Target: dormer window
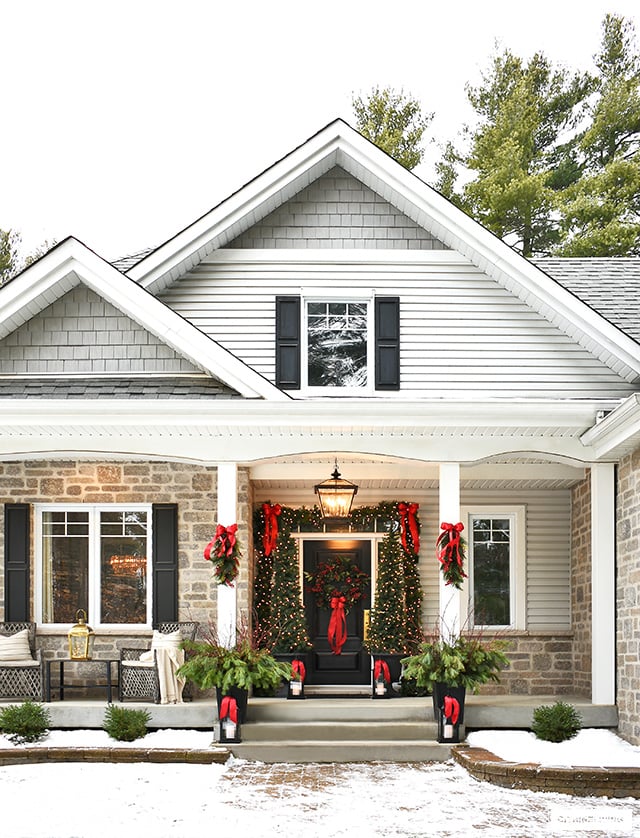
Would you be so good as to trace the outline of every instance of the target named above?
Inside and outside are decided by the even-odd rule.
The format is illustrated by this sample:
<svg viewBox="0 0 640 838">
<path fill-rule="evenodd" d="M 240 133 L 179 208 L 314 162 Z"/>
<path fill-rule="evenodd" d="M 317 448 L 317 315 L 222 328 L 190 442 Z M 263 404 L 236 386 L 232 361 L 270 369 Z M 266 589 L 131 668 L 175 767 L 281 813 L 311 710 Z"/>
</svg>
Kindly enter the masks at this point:
<svg viewBox="0 0 640 838">
<path fill-rule="evenodd" d="M 306 305 L 306 357 L 307 387 L 325 387 L 362 388 L 368 385 L 368 305 L 366 301 L 308 301 Z"/>
<path fill-rule="evenodd" d="M 387 390 L 398 390 L 400 386 L 400 374 L 399 297 L 375 297 L 370 300 L 359 299 L 283 296 L 276 298 L 276 385 L 287 390 L 303 390 L 312 395 L 357 395 Z"/>
</svg>

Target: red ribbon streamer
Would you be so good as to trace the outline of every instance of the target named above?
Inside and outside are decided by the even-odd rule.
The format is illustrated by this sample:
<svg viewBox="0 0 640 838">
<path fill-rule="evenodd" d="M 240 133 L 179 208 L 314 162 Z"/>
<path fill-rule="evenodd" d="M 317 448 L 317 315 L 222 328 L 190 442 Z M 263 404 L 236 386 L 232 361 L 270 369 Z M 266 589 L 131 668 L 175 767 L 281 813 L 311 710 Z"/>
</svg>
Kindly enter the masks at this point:
<svg viewBox="0 0 640 838">
<path fill-rule="evenodd" d="M 440 535 L 437 541 L 437 545 L 442 545 L 442 548 L 438 554 L 439 561 L 443 564 L 445 571 L 448 571 L 454 559 L 462 569 L 462 558 L 460 554 L 460 534 L 464 529 L 464 525 L 460 522 L 456 524 L 446 523 L 442 522 L 440 527 L 443 531 Z"/>
<path fill-rule="evenodd" d="M 332 612 L 328 628 L 328 642 L 334 654 L 340 655 L 344 644 L 347 638 L 345 611 L 345 606 L 346 598 L 343 596 L 336 596 L 332 598 L 330 603 Z"/>
<path fill-rule="evenodd" d="M 444 717 L 454 725 L 458 722 L 460 707 L 458 700 L 451 696 L 446 695 L 444 698 Z"/>
<path fill-rule="evenodd" d="M 405 552 L 410 552 L 419 553 L 420 543 L 419 533 L 416 515 L 420 505 L 416 503 L 407 504 L 403 503 L 399 503 L 398 508 L 401 518 L 401 541 Z M 411 547 L 408 546 L 407 537 L 407 528 L 411 536 Z"/>
<path fill-rule="evenodd" d="M 220 707 L 220 720 L 228 718 L 235 724 L 237 725 L 238 717 L 236 700 L 231 696 L 223 696 Z"/>
<path fill-rule="evenodd" d="M 291 664 L 293 673 L 299 675 L 299 680 L 304 683 L 306 676 L 306 668 L 304 662 L 298 659 L 294 659 Z"/>
<path fill-rule="evenodd" d="M 390 683 L 391 680 L 389 668 L 387 662 L 383 660 L 376 660 L 374 668 L 374 681 L 377 681 L 381 673 L 385 683 Z"/>
<path fill-rule="evenodd" d="M 281 513 L 281 507 L 278 503 L 272 506 L 268 503 L 263 503 L 262 508 L 265 519 L 265 530 L 262 538 L 264 554 L 267 558 L 276 547 L 278 535 L 278 522 L 277 518 Z"/>
</svg>

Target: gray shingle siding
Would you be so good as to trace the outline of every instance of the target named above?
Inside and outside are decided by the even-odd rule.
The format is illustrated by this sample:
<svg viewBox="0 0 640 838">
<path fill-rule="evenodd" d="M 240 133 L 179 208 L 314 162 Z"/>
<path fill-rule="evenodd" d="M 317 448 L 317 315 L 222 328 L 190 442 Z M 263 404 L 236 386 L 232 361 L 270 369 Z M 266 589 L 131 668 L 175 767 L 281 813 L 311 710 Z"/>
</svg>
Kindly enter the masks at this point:
<svg viewBox="0 0 640 838">
<path fill-rule="evenodd" d="M 86 373 L 124 373 L 139 372 L 171 374 L 200 372 L 195 366 L 84 285 L 79 285 L 52 304 L 0 342 L 0 375 Z"/>
<path fill-rule="evenodd" d="M 446 246 L 370 189 L 338 166 L 303 189 L 300 193 L 229 244 L 228 248 L 299 248 L 348 248 L 434 250 L 447 249 Z"/>
</svg>

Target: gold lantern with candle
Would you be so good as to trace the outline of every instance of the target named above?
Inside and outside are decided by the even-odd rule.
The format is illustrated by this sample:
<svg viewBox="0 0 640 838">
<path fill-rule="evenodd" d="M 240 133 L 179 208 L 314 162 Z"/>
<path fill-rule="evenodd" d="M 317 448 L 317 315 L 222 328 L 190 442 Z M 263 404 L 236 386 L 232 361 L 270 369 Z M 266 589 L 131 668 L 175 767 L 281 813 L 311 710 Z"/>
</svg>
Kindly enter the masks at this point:
<svg viewBox="0 0 640 838">
<path fill-rule="evenodd" d="M 92 629 L 86 624 L 87 614 L 83 609 L 79 609 L 76 613 L 76 617 L 77 623 L 68 631 L 69 655 L 71 660 L 90 660 L 92 656 L 93 646 L 95 635 Z"/>
</svg>

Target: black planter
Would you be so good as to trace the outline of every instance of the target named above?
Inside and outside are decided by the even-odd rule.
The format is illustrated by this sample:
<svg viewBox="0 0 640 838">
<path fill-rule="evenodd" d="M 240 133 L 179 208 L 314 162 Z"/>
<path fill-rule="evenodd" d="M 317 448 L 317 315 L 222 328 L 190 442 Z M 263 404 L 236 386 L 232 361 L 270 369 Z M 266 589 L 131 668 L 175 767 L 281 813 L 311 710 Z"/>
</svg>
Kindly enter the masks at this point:
<svg viewBox="0 0 640 838">
<path fill-rule="evenodd" d="M 220 688 L 216 688 L 216 692 L 218 712 L 218 718 L 220 714 L 220 709 L 223 697 L 226 695 L 233 697 L 236 701 L 238 709 L 238 718 L 239 724 L 244 724 L 246 721 L 248 698 L 248 690 L 237 687 L 232 687 L 226 692 L 224 694 Z"/>
<path fill-rule="evenodd" d="M 400 681 L 401 668 L 401 660 L 406 655 L 399 654 L 373 653 L 372 679 L 371 686 L 373 699 L 391 698 L 397 695 L 392 688 L 392 684 Z M 389 679 L 386 678 L 386 671 L 383 666 L 377 666 L 377 662 L 385 663 L 389 673 Z M 376 678 L 376 669 L 378 669 L 378 678 Z"/>
<path fill-rule="evenodd" d="M 459 728 L 464 724 L 464 708 L 466 692 L 465 687 L 455 687 L 440 683 L 435 683 L 433 691 L 434 717 L 438 723 L 438 742 L 445 743 L 459 743 Z M 445 716 L 446 697 L 453 699 L 458 703 L 458 715 L 454 722 L 453 715 L 449 717 Z"/>
</svg>

